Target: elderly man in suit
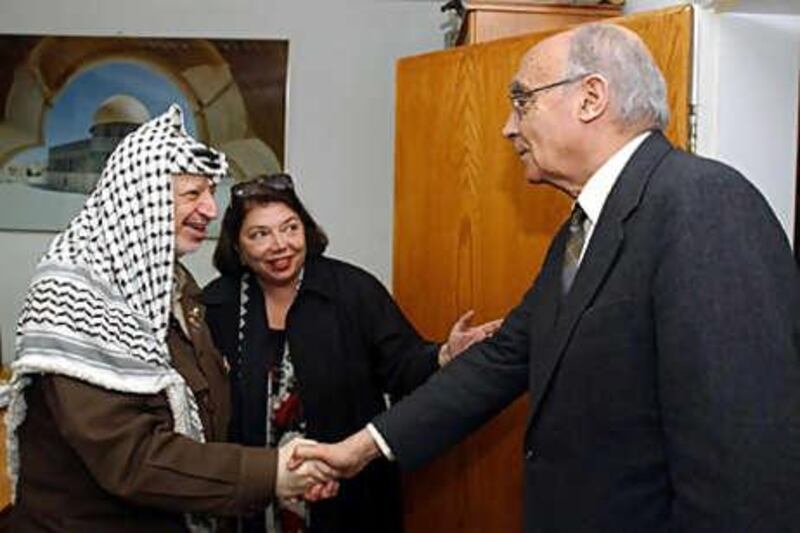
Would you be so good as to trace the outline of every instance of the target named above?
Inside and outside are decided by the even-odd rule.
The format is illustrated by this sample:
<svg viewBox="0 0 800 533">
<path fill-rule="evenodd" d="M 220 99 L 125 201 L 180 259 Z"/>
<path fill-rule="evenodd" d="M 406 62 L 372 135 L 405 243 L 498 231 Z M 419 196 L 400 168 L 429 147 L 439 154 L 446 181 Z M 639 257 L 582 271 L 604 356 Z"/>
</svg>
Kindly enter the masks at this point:
<svg viewBox="0 0 800 533">
<path fill-rule="evenodd" d="M 634 33 L 609 24 L 591 24 L 549 38 L 528 51 L 509 89 L 513 109 L 503 130 L 525 164 L 527 180 L 554 185 L 575 199 L 573 214 L 556 235 L 534 284 L 494 337 L 478 345 L 362 431 L 338 444 L 297 448 L 295 458 L 322 458 L 348 476 L 382 453 L 408 468 L 419 465 L 477 428 L 528 388 L 532 398 L 523 449 L 525 531 L 798 531 L 800 517 L 800 282 L 785 234 L 761 195 L 735 169 L 673 149 L 661 132 L 668 119 L 664 80 L 643 43 Z"/>
</svg>

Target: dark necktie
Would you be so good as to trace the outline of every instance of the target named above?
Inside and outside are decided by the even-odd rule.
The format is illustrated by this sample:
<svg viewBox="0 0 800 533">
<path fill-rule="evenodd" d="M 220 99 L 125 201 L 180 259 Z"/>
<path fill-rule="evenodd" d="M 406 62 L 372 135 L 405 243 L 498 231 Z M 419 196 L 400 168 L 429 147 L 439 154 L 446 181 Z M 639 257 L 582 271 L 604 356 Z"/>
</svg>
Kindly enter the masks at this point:
<svg viewBox="0 0 800 533">
<path fill-rule="evenodd" d="M 581 254 L 586 237 L 589 222 L 586 214 L 577 202 L 569 219 L 569 235 L 566 244 L 564 254 L 562 277 L 562 290 L 563 294 L 567 294 L 571 287 L 579 266 L 579 262 Z"/>
</svg>

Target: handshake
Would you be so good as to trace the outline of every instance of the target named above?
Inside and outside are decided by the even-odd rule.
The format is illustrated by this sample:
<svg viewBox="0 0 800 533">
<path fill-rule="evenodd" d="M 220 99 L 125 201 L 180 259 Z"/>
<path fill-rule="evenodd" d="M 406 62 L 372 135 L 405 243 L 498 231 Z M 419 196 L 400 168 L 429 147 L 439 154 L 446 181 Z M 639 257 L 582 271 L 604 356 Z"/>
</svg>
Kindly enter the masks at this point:
<svg viewBox="0 0 800 533">
<path fill-rule="evenodd" d="M 306 439 L 296 438 L 280 447 L 278 451 L 278 463 L 275 494 L 279 499 L 303 499 L 309 501 L 316 501 L 334 497 L 338 492 L 339 485 L 338 479 L 354 477 L 372 460 L 380 455 L 380 450 L 367 430 L 363 429 L 346 439 L 335 444 L 325 444 Z"/>
<path fill-rule="evenodd" d="M 366 428 L 335 444 L 324 444 L 311 440 L 295 438 L 279 448 L 276 487 L 276 496 L 281 499 L 295 499 L 302 498 L 308 501 L 314 501 L 334 497 L 338 491 L 338 479 L 354 477 L 372 460 L 382 453 Z M 447 342 L 441 345 L 438 355 L 439 366 L 444 366 L 472 345 L 492 336 L 502 324 L 502 318 L 476 326 L 469 325 L 475 312 L 471 310 L 465 313 L 453 324 Z"/>
</svg>

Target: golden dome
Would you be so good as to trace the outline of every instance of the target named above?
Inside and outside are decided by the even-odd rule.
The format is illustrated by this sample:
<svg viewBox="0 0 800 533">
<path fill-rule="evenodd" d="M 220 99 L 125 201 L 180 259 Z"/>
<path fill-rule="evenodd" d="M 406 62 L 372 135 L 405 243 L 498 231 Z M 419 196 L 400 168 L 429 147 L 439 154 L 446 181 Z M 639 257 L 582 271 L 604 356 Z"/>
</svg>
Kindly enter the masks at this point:
<svg viewBox="0 0 800 533">
<path fill-rule="evenodd" d="M 123 94 L 119 94 L 109 98 L 102 103 L 95 112 L 93 116 L 93 126 L 104 124 L 117 123 L 142 124 L 150 119 L 150 114 L 146 107 L 138 100 L 131 96 Z"/>
</svg>

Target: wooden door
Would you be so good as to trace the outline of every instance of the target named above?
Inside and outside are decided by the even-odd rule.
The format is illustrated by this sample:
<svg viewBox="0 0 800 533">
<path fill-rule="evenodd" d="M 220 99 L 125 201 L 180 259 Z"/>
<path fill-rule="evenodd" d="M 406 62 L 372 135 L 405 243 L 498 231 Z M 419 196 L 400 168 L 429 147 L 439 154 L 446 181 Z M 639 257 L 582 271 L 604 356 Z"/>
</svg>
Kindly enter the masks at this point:
<svg viewBox="0 0 800 533">
<path fill-rule="evenodd" d="M 568 198 L 548 187 L 525 184 L 521 164 L 500 131 L 509 111 L 507 87 L 525 50 L 554 31 L 545 32 L 403 59 L 397 69 L 397 104 L 394 260 L 394 294 L 405 312 L 426 336 L 445 339 L 449 325 L 466 309 L 476 308 L 478 321 L 502 316 L 518 302 L 541 266 L 548 244 L 571 207 Z M 429 465 L 407 476 L 405 486 L 405 517 L 407 532 L 517 532 L 521 525 L 521 447 L 528 400 L 523 397 L 460 444 Z M 667 134 L 675 144 L 686 147 L 688 136 L 688 104 L 691 67 L 691 7 L 682 7 L 612 19 L 642 35 L 667 78 L 672 118 Z"/>
</svg>

